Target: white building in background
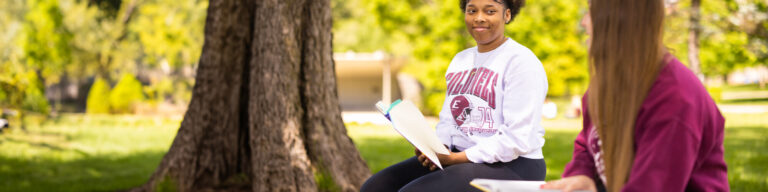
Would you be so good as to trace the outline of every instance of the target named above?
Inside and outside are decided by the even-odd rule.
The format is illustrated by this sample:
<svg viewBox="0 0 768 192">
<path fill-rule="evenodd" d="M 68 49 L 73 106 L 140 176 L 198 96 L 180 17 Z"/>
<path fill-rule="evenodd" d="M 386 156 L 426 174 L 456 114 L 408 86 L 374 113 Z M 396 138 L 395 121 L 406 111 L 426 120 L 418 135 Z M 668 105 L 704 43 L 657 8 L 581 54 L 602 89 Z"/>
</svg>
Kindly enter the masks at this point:
<svg viewBox="0 0 768 192">
<path fill-rule="evenodd" d="M 398 73 L 399 69 L 405 64 L 405 59 L 392 57 L 392 56 L 383 52 L 365 53 L 360 53 L 349 52 L 345 53 L 335 53 L 334 56 L 338 90 L 340 103 L 343 111 L 348 112 L 371 112 L 375 111 L 374 105 L 378 100 L 388 104 L 394 100 L 403 98 L 411 100 L 416 103 L 420 101 L 420 90 L 413 91 L 414 83 L 419 84 L 415 80 L 406 75 Z M 404 91 L 400 88 L 406 88 Z"/>
<path fill-rule="evenodd" d="M 729 74 L 727 78 L 727 83 L 730 85 L 759 84 L 762 80 L 765 83 L 768 79 L 768 67 L 764 66 L 756 66 L 754 67 L 749 67 L 737 70 Z"/>
<path fill-rule="evenodd" d="M 404 58 L 397 58 L 383 52 L 365 53 L 360 53 L 349 52 L 345 53 L 334 53 L 335 68 L 337 80 L 337 86 L 342 113 L 342 117 L 345 122 L 387 124 L 387 120 L 378 112 L 374 106 L 376 102 L 381 101 L 388 104 L 395 100 L 399 99 L 410 100 L 418 105 L 421 104 L 421 93 L 422 87 L 415 78 L 403 73 L 399 73 L 400 68 L 407 62 Z"/>
</svg>

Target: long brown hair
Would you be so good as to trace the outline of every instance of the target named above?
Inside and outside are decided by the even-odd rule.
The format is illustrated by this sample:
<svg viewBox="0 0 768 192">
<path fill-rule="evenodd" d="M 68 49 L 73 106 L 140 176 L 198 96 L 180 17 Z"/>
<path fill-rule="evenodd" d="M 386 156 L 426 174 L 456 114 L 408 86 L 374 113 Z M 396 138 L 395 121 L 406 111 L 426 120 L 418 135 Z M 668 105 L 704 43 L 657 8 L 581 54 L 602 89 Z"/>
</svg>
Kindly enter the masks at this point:
<svg viewBox="0 0 768 192">
<path fill-rule="evenodd" d="M 662 65 L 663 48 L 662 41 L 662 27 L 664 16 L 664 6 L 662 0 L 591 0 L 590 11 L 593 27 L 592 39 L 589 53 L 590 67 L 590 81 L 588 97 L 588 104 L 591 120 L 596 127 L 602 142 L 601 148 L 605 167 L 606 185 L 608 191 L 620 191 L 627 181 L 634 159 L 634 130 L 636 118 L 640 108 Z"/>
</svg>

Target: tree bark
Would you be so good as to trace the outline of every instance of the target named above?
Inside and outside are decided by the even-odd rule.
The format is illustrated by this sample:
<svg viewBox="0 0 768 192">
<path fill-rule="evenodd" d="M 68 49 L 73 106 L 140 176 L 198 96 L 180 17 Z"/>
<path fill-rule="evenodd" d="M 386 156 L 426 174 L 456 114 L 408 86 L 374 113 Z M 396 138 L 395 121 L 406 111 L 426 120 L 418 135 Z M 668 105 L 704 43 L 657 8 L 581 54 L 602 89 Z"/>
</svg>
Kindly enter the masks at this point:
<svg viewBox="0 0 768 192">
<path fill-rule="evenodd" d="M 691 7 L 689 19 L 689 27 L 688 50 L 688 58 L 690 66 L 692 70 L 697 76 L 702 83 L 704 81 L 700 63 L 699 56 L 699 36 L 701 27 L 700 20 L 700 8 L 701 0 L 691 0 Z"/>
<path fill-rule="evenodd" d="M 148 182 L 135 191 L 153 191 L 167 188 L 182 191 L 316 191 L 315 174 L 328 174 L 341 191 L 356 191 L 371 173 L 348 136 L 340 115 L 331 45 L 331 17 L 329 0 L 272 0 L 254 1 L 246 0 L 224 1 L 212 0 L 209 5 L 205 31 L 205 39 L 192 98 L 178 133 L 170 149 Z"/>
</svg>

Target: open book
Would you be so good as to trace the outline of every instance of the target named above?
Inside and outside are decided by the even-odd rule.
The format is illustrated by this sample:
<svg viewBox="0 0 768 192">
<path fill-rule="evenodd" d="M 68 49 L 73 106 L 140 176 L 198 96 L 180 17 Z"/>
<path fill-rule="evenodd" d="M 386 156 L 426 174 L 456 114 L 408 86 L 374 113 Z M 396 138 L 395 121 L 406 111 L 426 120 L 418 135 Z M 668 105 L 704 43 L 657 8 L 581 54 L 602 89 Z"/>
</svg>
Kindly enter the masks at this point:
<svg viewBox="0 0 768 192">
<path fill-rule="evenodd" d="M 389 119 L 394 129 L 398 132 L 415 147 L 419 150 L 438 167 L 443 170 L 443 168 L 438 159 L 437 154 L 449 155 L 448 149 L 442 144 L 436 134 L 436 132 L 428 123 L 423 115 L 419 110 L 412 102 L 397 100 L 388 106 L 380 101 L 376 105 L 377 109 Z"/>
<path fill-rule="evenodd" d="M 469 184 L 485 192 L 542 192 L 558 192 L 562 190 L 540 189 L 540 186 L 546 182 L 542 181 L 530 181 L 508 180 L 484 179 L 473 179 Z M 578 190 L 575 192 L 586 192 L 584 191 Z"/>
<path fill-rule="evenodd" d="M 542 181 L 520 181 L 506 180 L 484 179 L 474 179 L 469 183 L 473 186 L 485 192 L 490 192 L 513 191 L 527 192 L 544 191 L 550 191 L 540 189 L 540 186 L 546 182 Z M 554 191 L 559 191 L 557 190 L 551 190 Z"/>
</svg>

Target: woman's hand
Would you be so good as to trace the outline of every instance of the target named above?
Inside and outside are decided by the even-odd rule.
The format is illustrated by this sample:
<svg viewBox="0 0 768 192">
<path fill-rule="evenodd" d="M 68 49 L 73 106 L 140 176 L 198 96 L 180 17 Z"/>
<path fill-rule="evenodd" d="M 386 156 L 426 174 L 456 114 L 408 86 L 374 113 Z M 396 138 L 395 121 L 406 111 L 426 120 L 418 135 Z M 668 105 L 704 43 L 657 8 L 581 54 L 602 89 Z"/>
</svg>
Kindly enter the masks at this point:
<svg viewBox="0 0 768 192">
<path fill-rule="evenodd" d="M 467 158 L 465 153 L 461 152 L 457 153 L 449 152 L 449 155 L 437 154 L 438 158 L 438 159 L 443 167 L 446 167 L 455 164 L 463 163 L 467 163 L 470 162 Z M 421 165 L 430 169 L 430 171 L 437 169 L 437 167 L 433 162 L 417 149 L 415 151 L 418 160 L 421 164 Z"/>
<path fill-rule="evenodd" d="M 559 180 L 550 181 L 542 185 L 540 189 L 558 189 L 564 192 L 569 192 L 577 190 L 597 191 L 594 181 L 592 178 L 582 175 L 577 175 L 579 176 L 574 176 L 563 178 Z"/>
<path fill-rule="evenodd" d="M 430 171 L 437 169 L 437 165 L 435 164 L 428 158 L 424 154 L 417 150 L 418 157 L 417 158 L 419 162 L 420 162 L 422 166 L 429 168 Z M 447 155 L 437 154 L 442 166 L 448 166 L 449 164 L 448 162 L 450 161 L 451 155 Z"/>
</svg>

